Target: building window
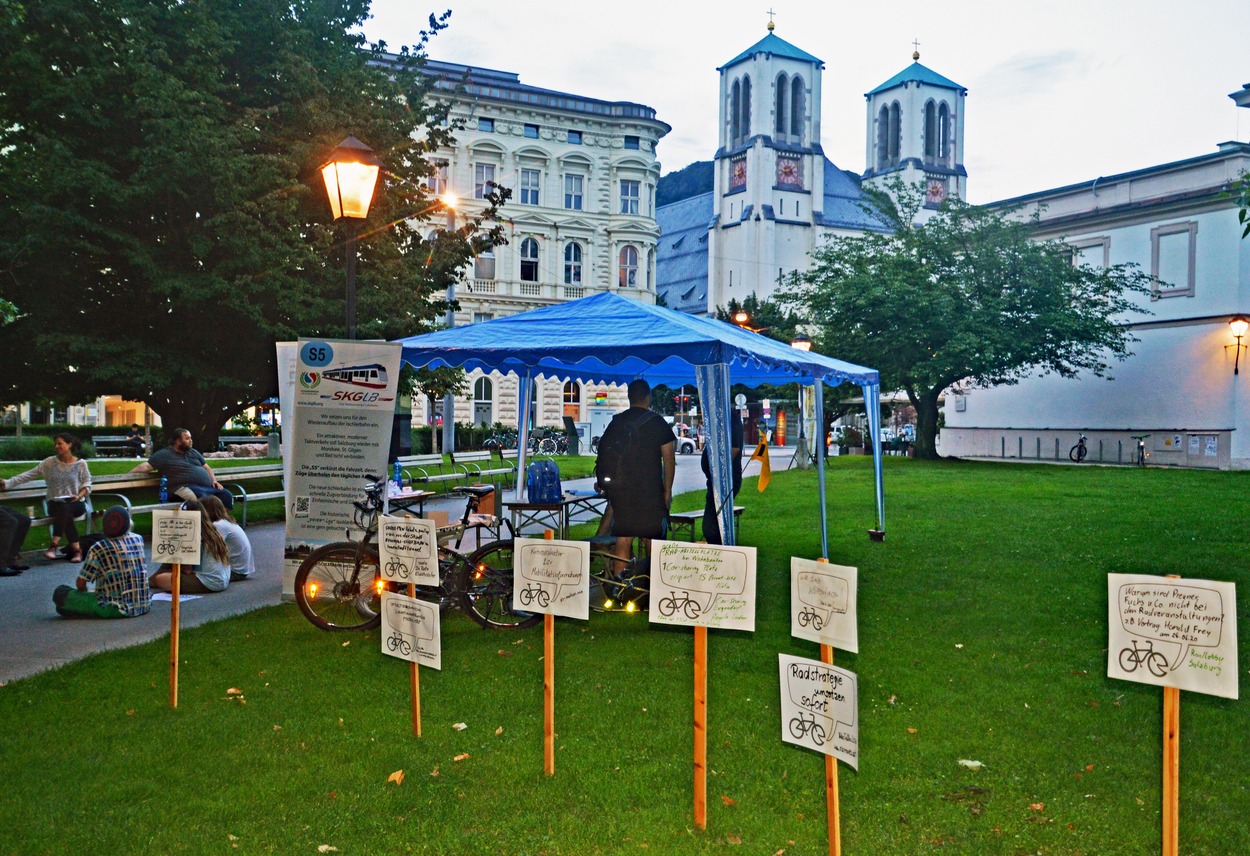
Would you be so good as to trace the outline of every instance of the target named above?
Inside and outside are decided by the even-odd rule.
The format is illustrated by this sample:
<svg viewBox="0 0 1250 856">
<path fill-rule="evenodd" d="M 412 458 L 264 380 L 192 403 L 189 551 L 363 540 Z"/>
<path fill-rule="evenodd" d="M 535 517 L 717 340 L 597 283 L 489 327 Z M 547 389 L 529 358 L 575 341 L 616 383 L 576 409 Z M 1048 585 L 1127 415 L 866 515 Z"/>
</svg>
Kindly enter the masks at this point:
<svg viewBox="0 0 1250 856">
<path fill-rule="evenodd" d="M 572 210 L 582 210 L 583 206 L 583 176 L 575 174 L 566 174 L 564 184 L 564 208 Z"/>
<path fill-rule="evenodd" d="M 775 83 L 775 97 L 774 101 L 775 123 L 774 130 L 779 137 L 783 137 L 788 133 L 789 79 L 785 73 L 781 73 Z"/>
<path fill-rule="evenodd" d="M 538 282 L 539 256 L 539 242 L 533 238 L 527 238 L 522 241 L 520 248 L 521 263 L 520 270 L 520 277 L 523 282 Z"/>
<path fill-rule="evenodd" d="M 538 169 L 520 169 L 520 204 L 527 205 L 539 205 L 539 195 L 541 175 Z"/>
<path fill-rule="evenodd" d="M 477 163 L 474 168 L 474 198 L 479 199 L 485 199 L 487 194 L 492 189 L 488 186 L 495 181 L 495 164 Z"/>
<path fill-rule="evenodd" d="M 889 165 L 894 166 L 898 165 L 900 154 L 901 130 L 901 109 L 899 104 L 896 100 L 890 105 L 888 123 L 888 150 L 887 155 Z"/>
<path fill-rule="evenodd" d="M 476 256 L 474 260 L 474 278 L 482 280 L 495 280 L 495 258 L 493 250 L 486 250 Z"/>
<path fill-rule="evenodd" d="M 741 117 L 740 121 L 741 133 L 744 139 L 749 137 L 751 133 L 751 83 L 749 77 L 744 75 L 742 89 Z"/>
<path fill-rule="evenodd" d="M 801 141 L 802 137 L 803 121 L 805 113 L 805 95 L 803 79 L 797 76 L 792 79 L 791 84 L 790 134 L 794 141 Z"/>
<path fill-rule="evenodd" d="M 494 312 L 484 312 L 474 311 L 472 317 L 472 323 L 479 323 L 494 320 Z"/>
<path fill-rule="evenodd" d="M 878 114 L 877 121 L 877 154 L 876 161 L 878 170 L 884 168 L 888 162 L 888 107 L 882 106 Z"/>
<path fill-rule="evenodd" d="M 493 398 L 493 385 L 490 379 L 486 377 L 481 377 L 476 380 L 474 384 L 474 424 L 486 426 L 491 424 L 492 420 Z"/>
<path fill-rule="evenodd" d="M 539 136 L 539 126 L 536 124 L 527 124 L 524 125 L 524 137 L 533 139 L 537 139 Z"/>
<path fill-rule="evenodd" d="M 579 243 L 569 241 L 564 250 L 564 271 L 563 284 L 568 285 L 582 285 L 582 249 Z"/>
<path fill-rule="evenodd" d="M 732 86 L 730 109 L 730 146 L 738 144 L 741 135 L 740 122 L 741 87 L 740 81 L 735 80 Z"/>
<path fill-rule="evenodd" d="M 435 161 L 431 163 L 432 173 L 426 177 L 425 182 L 426 186 L 430 193 L 436 196 L 441 196 L 445 194 L 447 189 L 448 162 L 444 161 Z"/>
<path fill-rule="evenodd" d="M 637 287 L 638 255 L 637 249 L 632 246 L 627 245 L 621 249 L 619 256 L 620 267 L 619 272 L 619 283 L 622 288 L 628 287 L 633 288 Z"/>
<path fill-rule="evenodd" d="M 567 142 L 570 144 L 581 145 L 583 141 L 582 131 L 569 130 L 567 136 Z"/>
<path fill-rule="evenodd" d="M 636 150 L 640 149 L 640 138 L 637 136 L 626 135 L 624 139 L 624 148 L 627 149 Z"/>
<path fill-rule="evenodd" d="M 943 101 L 938 110 L 938 126 L 937 157 L 939 162 L 949 166 L 951 162 L 951 154 L 952 140 L 950 111 L 947 105 Z"/>
<path fill-rule="evenodd" d="M 623 179 L 620 183 L 620 214 L 639 215 L 640 181 Z"/>
<path fill-rule="evenodd" d="M 478 118 L 478 130 L 484 132 L 494 132 L 495 128 L 493 119 L 489 118 Z"/>
<path fill-rule="evenodd" d="M 924 159 L 931 162 L 937 158 L 938 142 L 937 112 L 935 102 L 929 99 L 924 106 Z"/>
<path fill-rule="evenodd" d="M 1109 267 L 1109 236 L 1079 240 L 1071 242 L 1073 265 L 1086 265 L 1096 270 L 1103 270 Z"/>
<path fill-rule="evenodd" d="M 1195 271 L 1197 222 L 1188 222 L 1160 226 L 1151 230 L 1152 259 L 1152 276 L 1154 280 L 1155 297 L 1193 296 L 1195 289 Z"/>
<path fill-rule="evenodd" d="M 563 388 L 563 415 L 573 418 L 576 422 L 580 417 L 580 411 L 581 393 L 580 383 L 573 381 L 567 381 Z"/>
</svg>

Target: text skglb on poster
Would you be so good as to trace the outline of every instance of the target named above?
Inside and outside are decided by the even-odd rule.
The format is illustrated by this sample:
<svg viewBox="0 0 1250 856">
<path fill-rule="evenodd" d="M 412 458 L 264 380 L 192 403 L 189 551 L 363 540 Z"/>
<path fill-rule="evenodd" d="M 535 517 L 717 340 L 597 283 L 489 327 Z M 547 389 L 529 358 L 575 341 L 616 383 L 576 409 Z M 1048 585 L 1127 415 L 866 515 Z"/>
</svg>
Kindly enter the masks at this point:
<svg viewBox="0 0 1250 856">
<path fill-rule="evenodd" d="M 653 623 L 754 631 L 756 579 L 756 548 L 750 547 L 726 546 L 655 540 L 652 544 L 649 621 Z"/>
<path fill-rule="evenodd" d="M 390 581 L 435 586 L 439 585 L 437 527 L 433 520 L 421 518 L 403 518 L 384 516 L 379 519 L 379 557 L 382 577 Z"/>
<path fill-rule="evenodd" d="M 855 673 L 815 660 L 779 654 L 781 713 L 781 735 L 784 741 L 839 758 L 858 771 L 858 704 L 857 679 Z"/>
<path fill-rule="evenodd" d="M 791 635 L 851 652 L 858 652 L 857 623 L 857 568 L 793 557 L 791 561 Z"/>
<path fill-rule="evenodd" d="M 587 620 L 589 613 L 589 542 L 584 542 L 544 539 L 515 539 L 514 559 L 513 609 L 520 612 L 542 613 Z"/>
<path fill-rule="evenodd" d="M 1238 666 L 1235 587 L 1234 583 L 1143 575 L 1108 574 L 1108 677 L 1232 698 L 1238 698 Z"/>
<path fill-rule="evenodd" d="M 201 558 L 201 512 L 197 510 L 165 510 L 157 509 L 152 511 L 152 550 L 154 562 L 183 565 L 199 565 Z"/>
<path fill-rule="evenodd" d="M 381 597 L 381 649 L 383 653 L 441 671 L 441 628 L 438 604 L 392 592 L 384 591 Z"/>
</svg>

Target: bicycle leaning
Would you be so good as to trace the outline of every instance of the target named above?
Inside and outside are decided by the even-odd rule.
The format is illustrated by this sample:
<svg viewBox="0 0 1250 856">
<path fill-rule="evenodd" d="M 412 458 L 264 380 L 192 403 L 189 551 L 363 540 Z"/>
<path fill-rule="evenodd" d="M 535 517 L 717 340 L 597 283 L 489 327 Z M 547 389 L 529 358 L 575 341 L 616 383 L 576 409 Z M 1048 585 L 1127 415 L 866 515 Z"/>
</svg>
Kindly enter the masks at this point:
<svg viewBox="0 0 1250 856">
<path fill-rule="evenodd" d="M 324 630 L 370 630 L 381 625 L 380 603 L 382 591 L 405 591 L 406 585 L 388 582 L 381 576 L 380 559 L 376 541 L 386 482 L 374 481 L 364 488 L 365 501 L 354 503 L 356 528 L 365 534 L 359 541 L 348 539 L 318 547 L 301 564 L 294 581 L 294 595 L 301 612 L 315 626 Z M 512 610 L 512 539 L 483 544 L 467 556 L 440 542 L 456 537 L 463 527 L 452 526 L 447 533 L 441 533 L 438 551 L 439 585 L 415 587 L 417 597 L 438 604 L 442 612 L 459 605 L 475 622 L 486 628 L 525 628 L 540 622 L 541 614 Z"/>
<path fill-rule="evenodd" d="M 1148 434 L 1142 435 L 1131 435 L 1136 442 L 1136 448 L 1135 463 L 1137 466 L 1146 467 L 1146 459 L 1150 456 L 1146 450 L 1144 440 L 1152 435 Z"/>
<path fill-rule="evenodd" d="M 1084 461 L 1087 456 L 1087 437 L 1083 434 L 1078 434 L 1078 442 L 1069 450 L 1069 458 L 1074 462 L 1080 463 Z"/>
</svg>

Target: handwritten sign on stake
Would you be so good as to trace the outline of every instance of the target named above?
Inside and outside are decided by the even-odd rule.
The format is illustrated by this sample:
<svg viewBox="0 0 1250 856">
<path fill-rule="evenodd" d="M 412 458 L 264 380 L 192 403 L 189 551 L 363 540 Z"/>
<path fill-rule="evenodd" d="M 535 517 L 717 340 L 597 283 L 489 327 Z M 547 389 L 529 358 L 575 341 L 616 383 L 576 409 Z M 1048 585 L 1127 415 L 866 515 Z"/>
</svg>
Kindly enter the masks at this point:
<svg viewBox="0 0 1250 856">
<path fill-rule="evenodd" d="M 857 568 L 792 557 L 791 564 L 791 632 L 793 636 L 851 652 L 858 652 L 857 627 Z"/>
<path fill-rule="evenodd" d="M 589 543 L 551 539 L 529 539 L 517 538 L 515 542 L 514 564 L 515 570 L 512 604 L 515 611 L 556 615 L 585 620 L 589 618 Z"/>
<path fill-rule="evenodd" d="M 437 543 L 437 528 L 433 520 L 418 518 L 403 518 L 384 516 L 380 518 L 379 550 L 382 578 L 395 582 L 437 586 L 439 582 Z"/>
<path fill-rule="evenodd" d="M 649 622 L 694 627 L 694 822 L 701 830 L 706 828 L 707 664 L 707 628 L 754 631 L 756 578 L 756 548 L 654 540 L 652 544 Z"/>
<path fill-rule="evenodd" d="M 176 708 L 178 701 L 180 627 L 180 581 L 182 564 L 198 565 L 200 561 L 201 541 L 201 512 L 189 510 L 157 510 L 152 511 L 152 553 L 155 561 L 169 564 L 172 568 L 170 674 L 169 697 L 171 707 Z"/>
</svg>

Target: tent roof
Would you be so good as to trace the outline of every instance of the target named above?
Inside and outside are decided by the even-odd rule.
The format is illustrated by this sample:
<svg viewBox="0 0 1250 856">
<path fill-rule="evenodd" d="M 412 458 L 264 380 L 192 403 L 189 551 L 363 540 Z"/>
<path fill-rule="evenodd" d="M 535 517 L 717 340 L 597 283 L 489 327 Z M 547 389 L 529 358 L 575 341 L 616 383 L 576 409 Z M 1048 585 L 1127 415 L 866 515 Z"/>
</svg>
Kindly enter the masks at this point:
<svg viewBox="0 0 1250 856">
<path fill-rule="evenodd" d="M 403 345 L 402 360 L 418 367 L 456 366 L 474 370 L 524 373 L 530 367 L 534 374 L 586 381 L 626 383 L 641 376 L 653 384 L 677 385 L 692 382 L 695 365 L 728 363 L 731 382 L 751 386 L 767 383 L 784 383 L 805 378 L 819 378 L 833 385 L 847 381 L 862 385 L 879 383 L 877 371 L 798 349 L 721 321 L 681 313 L 610 293 L 604 293 L 493 320 L 398 340 Z"/>
</svg>

